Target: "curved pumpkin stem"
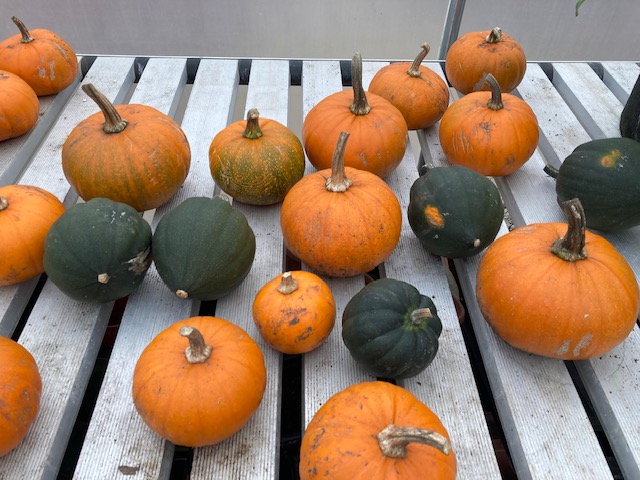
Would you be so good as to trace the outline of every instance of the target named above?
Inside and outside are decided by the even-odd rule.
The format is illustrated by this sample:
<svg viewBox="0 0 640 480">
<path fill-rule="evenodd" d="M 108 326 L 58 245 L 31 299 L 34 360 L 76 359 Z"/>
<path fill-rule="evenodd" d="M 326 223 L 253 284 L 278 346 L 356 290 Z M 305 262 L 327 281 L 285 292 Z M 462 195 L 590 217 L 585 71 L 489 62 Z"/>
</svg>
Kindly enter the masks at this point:
<svg viewBox="0 0 640 480">
<path fill-rule="evenodd" d="M 423 319 L 433 317 L 432 311 L 428 308 L 418 308 L 420 309 L 413 310 L 410 315 L 410 320 L 411 324 L 417 326 L 421 326 Z"/>
<path fill-rule="evenodd" d="M 291 272 L 284 272 L 281 278 L 281 282 L 277 288 L 278 292 L 285 295 L 289 295 L 298 289 L 298 283 L 293 276 Z"/>
<path fill-rule="evenodd" d="M 12 20 L 16 25 L 20 31 L 20 32 L 22 36 L 21 43 L 30 43 L 34 41 L 35 39 L 31 35 L 28 30 L 24 24 L 21 20 L 14 16 L 13 15 Z"/>
<path fill-rule="evenodd" d="M 181 327 L 179 332 L 181 336 L 189 338 L 189 347 L 186 348 L 185 352 L 185 356 L 188 362 L 192 364 L 195 363 L 203 363 L 210 357 L 212 350 L 212 346 L 206 345 L 201 333 L 196 328 L 188 326 Z"/>
<path fill-rule="evenodd" d="M 341 132 L 332 159 L 332 164 L 331 177 L 326 179 L 326 189 L 330 191 L 339 193 L 347 191 L 352 184 L 352 181 L 346 177 L 345 173 L 344 158 L 344 153 L 349 134 L 348 132 Z"/>
<path fill-rule="evenodd" d="M 127 121 L 121 117 L 111 102 L 92 84 L 82 84 L 82 89 L 98 106 L 102 112 L 105 118 L 105 122 L 103 125 L 103 131 L 108 134 L 121 132 L 127 127 Z"/>
<path fill-rule="evenodd" d="M 422 62 L 423 62 L 430 50 L 430 45 L 426 42 L 421 45 L 422 50 L 415 58 L 410 68 L 406 73 L 412 77 L 421 77 L 420 67 Z"/>
<path fill-rule="evenodd" d="M 562 207 L 568 219 L 568 227 L 567 232 L 564 237 L 557 240 L 552 245 L 551 252 L 563 260 L 573 262 L 587 258 L 587 254 L 585 250 L 585 244 L 586 220 L 584 210 L 578 198 L 576 198 L 562 202 Z"/>
<path fill-rule="evenodd" d="M 352 68 L 351 72 L 352 80 L 352 85 L 354 96 L 354 100 L 349 110 L 355 115 L 365 115 L 369 113 L 371 109 L 366 97 L 365 91 L 362 84 L 362 59 L 360 53 L 356 53 L 352 60 Z"/>
<path fill-rule="evenodd" d="M 430 446 L 436 448 L 447 456 L 452 448 L 448 439 L 439 433 L 431 430 L 409 427 L 400 427 L 393 424 L 390 424 L 377 434 L 377 437 L 381 451 L 386 457 L 395 458 L 405 458 L 407 454 L 407 448 L 408 444 L 414 442 Z"/>
<path fill-rule="evenodd" d="M 491 91 L 491 97 L 487 104 L 487 107 L 495 111 L 502 109 L 504 106 L 502 101 L 502 97 L 501 90 L 499 84 L 493 75 L 489 73 L 485 78 L 485 82 L 488 83 Z"/>
<path fill-rule="evenodd" d="M 501 28 L 498 27 L 494 27 L 486 38 L 486 42 L 492 44 L 501 41 L 502 37 L 502 32 Z"/>
<path fill-rule="evenodd" d="M 6 197 L 4 197 L 0 196 L 0 211 L 4 210 L 5 209 L 9 206 L 9 203 Z"/>
<path fill-rule="evenodd" d="M 257 109 L 253 108 L 248 111 L 247 116 L 247 122 L 244 133 L 243 132 L 243 137 L 249 139 L 257 139 L 264 135 L 259 124 L 259 113 Z"/>
</svg>

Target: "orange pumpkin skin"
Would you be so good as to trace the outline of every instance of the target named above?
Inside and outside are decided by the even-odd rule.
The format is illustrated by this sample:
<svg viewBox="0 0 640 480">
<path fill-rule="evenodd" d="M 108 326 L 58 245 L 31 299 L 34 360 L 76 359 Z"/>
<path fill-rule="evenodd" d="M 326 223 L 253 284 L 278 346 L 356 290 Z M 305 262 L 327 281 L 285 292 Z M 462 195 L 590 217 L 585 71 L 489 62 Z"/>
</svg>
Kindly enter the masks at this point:
<svg viewBox="0 0 640 480">
<path fill-rule="evenodd" d="M 0 70 L 0 141 L 20 136 L 31 130 L 37 122 L 39 115 L 39 99 L 31 87 L 23 80 L 18 76 L 7 71 Z"/>
<path fill-rule="evenodd" d="M 42 383 L 37 364 L 30 352 L 20 344 L 8 338 L 0 336 L 0 433 L 0 457 L 4 456 L 18 446 L 27 434 L 37 415 L 39 410 Z"/>
<path fill-rule="evenodd" d="M 254 321 L 261 335 L 270 346 L 279 351 L 288 354 L 300 354 L 308 352 L 320 346 L 330 334 L 334 326 L 336 313 L 335 300 L 329 287 L 318 275 L 305 271 L 286 272 L 269 281 L 257 292 L 252 307 Z"/>
<path fill-rule="evenodd" d="M 306 429 L 301 443 L 299 472 L 301 480 L 421 480 L 428 479 L 451 480 L 456 478 L 456 458 L 452 449 L 447 454 L 432 446 L 413 443 L 408 444 L 406 458 L 390 458 L 384 455 L 376 436 L 390 424 L 405 427 L 413 427 L 437 432 L 449 441 L 448 433 L 437 416 L 424 404 L 408 391 L 398 386 L 385 382 L 378 381 L 355 384 L 332 396 L 316 413 Z"/>
<path fill-rule="evenodd" d="M 445 61 L 445 71 L 450 84 L 460 92 L 466 94 L 474 91 L 490 89 L 484 82 L 484 77 L 490 73 L 496 78 L 503 92 L 510 92 L 518 86 L 524 77 L 526 70 L 526 56 L 520 44 L 512 37 L 503 32 L 498 27 L 492 30 L 466 33 L 457 39 L 448 50 Z"/>
<path fill-rule="evenodd" d="M 38 96 L 52 95 L 59 92 L 71 84 L 76 79 L 78 71 L 78 62 L 75 52 L 69 44 L 51 30 L 43 29 L 27 30 L 19 19 L 12 17 L 21 32 L 10 37 L 0 42 L 0 69 L 9 71 L 19 76 L 29 84 Z"/>
<path fill-rule="evenodd" d="M 248 421 L 260 405 L 266 386 L 266 372 L 263 355 L 257 344 L 243 329 L 228 321 L 217 317 L 198 316 L 179 321 L 161 332 L 149 343 L 140 356 L 134 368 L 132 394 L 135 407 L 146 424 L 159 435 L 177 445 L 196 447 L 220 443 L 241 429 Z M 201 333 L 205 343 L 212 348 L 209 357 L 201 363 L 189 363 L 184 350 L 192 344 L 182 336 L 181 329 L 187 325 Z"/>
<path fill-rule="evenodd" d="M 43 261 L 45 238 L 51 226 L 65 211 L 64 205 L 51 193 L 35 186 L 21 185 L 8 185 L 0 188 L 0 286 L 11 285 L 25 281 L 43 273 L 44 271 Z"/>
</svg>

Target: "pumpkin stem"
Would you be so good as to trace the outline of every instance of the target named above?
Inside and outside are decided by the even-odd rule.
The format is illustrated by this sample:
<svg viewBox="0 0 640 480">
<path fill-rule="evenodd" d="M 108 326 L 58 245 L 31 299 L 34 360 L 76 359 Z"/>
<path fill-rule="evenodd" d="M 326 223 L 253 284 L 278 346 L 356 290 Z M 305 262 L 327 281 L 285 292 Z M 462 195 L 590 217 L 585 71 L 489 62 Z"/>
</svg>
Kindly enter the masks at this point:
<svg viewBox="0 0 640 480">
<path fill-rule="evenodd" d="M 433 317 L 432 311 L 428 308 L 420 308 L 412 311 L 410 315 L 410 321 L 412 325 L 417 326 L 421 326 L 424 319 Z"/>
<path fill-rule="evenodd" d="M 4 197 L 0 196 L 0 211 L 4 210 L 5 209 L 9 206 L 9 203 L 6 197 Z"/>
<path fill-rule="evenodd" d="M 247 122 L 243 137 L 251 140 L 260 138 L 263 134 L 259 124 L 259 113 L 257 109 L 253 108 L 248 111 L 247 116 Z"/>
<path fill-rule="evenodd" d="M 422 62 L 423 62 L 430 50 L 430 45 L 426 42 L 421 45 L 422 50 L 420 52 L 415 58 L 410 68 L 406 73 L 412 77 L 416 77 L 416 78 L 421 76 L 420 67 Z"/>
<path fill-rule="evenodd" d="M 439 450 L 447 456 L 452 448 L 448 439 L 439 433 L 431 430 L 409 427 L 400 427 L 393 424 L 390 424 L 377 434 L 377 437 L 381 451 L 386 457 L 395 458 L 405 458 L 407 454 L 407 447 L 409 443 L 414 442 L 430 446 Z"/>
<path fill-rule="evenodd" d="M 204 363 L 210 357 L 212 350 L 212 346 L 206 345 L 201 333 L 195 328 L 188 326 L 182 326 L 179 331 L 180 335 L 189 339 L 189 347 L 186 348 L 185 352 L 185 356 L 188 362 L 192 364 L 195 363 Z"/>
<path fill-rule="evenodd" d="M 351 73 L 352 79 L 352 86 L 354 94 L 354 100 L 349 110 L 355 115 L 365 115 L 369 113 L 371 109 L 366 97 L 365 91 L 362 84 L 362 59 L 360 53 L 356 53 L 352 60 L 352 69 Z"/>
<path fill-rule="evenodd" d="M 98 283 L 105 284 L 109 283 L 110 277 L 107 273 L 102 273 L 97 276 Z"/>
<path fill-rule="evenodd" d="M 348 132 L 341 132 L 332 159 L 331 177 L 326 179 L 326 189 L 333 192 L 346 192 L 353 182 L 345 176 L 344 157 L 344 153 L 349 134 Z"/>
<path fill-rule="evenodd" d="M 502 37 L 502 32 L 501 28 L 497 27 L 494 27 L 486 38 L 485 41 L 492 44 L 501 41 Z"/>
<path fill-rule="evenodd" d="M 573 262 L 587 258 L 587 254 L 585 250 L 585 242 L 586 220 L 584 210 L 578 198 L 576 198 L 562 202 L 562 207 L 568 219 L 568 227 L 567 232 L 564 237 L 559 239 L 554 242 L 551 248 L 551 252 L 563 260 Z"/>
<path fill-rule="evenodd" d="M 179 298 L 184 299 L 188 298 L 188 293 L 185 291 L 181 289 L 180 289 L 175 292 L 175 293 Z"/>
<path fill-rule="evenodd" d="M 487 104 L 487 107 L 495 111 L 499 110 L 503 108 L 502 96 L 501 91 L 499 84 L 493 75 L 490 72 L 485 78 L 485 82 L 488 83 L 491 91 L 491 97 Z"/>
<path fill-rule="evenodd" d="M 20 31 L 20 32 L 22 36 L 21 43 L 30 43 L 35 40 L 31 35 L 28 30 L 24 24 L 21 20 L 14 16 L 13 15 L 12 20 L 16 25 Z"/>
<path fill-rule="evenodd" d="M 121 132 L 127 127 L 127 121 L 121 117 L 111 102 L 92 84 L 82 84 L 82 89 L 99 107 L 105 118 L 105 122 L 103 125 L 103 131 L 108 134 Z"/>
<path fill-rule="evenodd" d="M 559 174 L 559 170 L 555 167 L 551 165 L 546 165 L 543 167 L 543 171 L 548 174 L 551 178 L 557 179 Z"/>
<path fill-rule="evenodd" d="M 284 295 L 288 295 L 292 293 L 298 289 L 298 283 L 293 277 L 291 272 L 285 272 L 281 278 L 281 282 L 277 288 L 277 291 Z"/>
</svg>

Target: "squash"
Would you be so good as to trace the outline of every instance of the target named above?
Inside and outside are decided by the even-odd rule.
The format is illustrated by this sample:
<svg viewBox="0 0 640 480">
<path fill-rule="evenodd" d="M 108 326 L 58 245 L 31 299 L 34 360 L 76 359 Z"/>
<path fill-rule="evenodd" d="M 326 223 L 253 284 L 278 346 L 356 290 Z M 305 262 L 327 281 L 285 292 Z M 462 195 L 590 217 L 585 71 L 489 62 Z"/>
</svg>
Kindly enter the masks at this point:
<svg viewBox="0 0 640 480">
<path fill-rule="evenodd" d="M 151 263 L 151 228 L 147 221 L 129 205 L 102 198 L 96 198 L 84 203 L 80 203 L 72 206 L 52 225 L 45 239 L 44 258 L 44 268 L 50 280 L 66 295 L 76 300 L 103 303 L 119 299 L 128 295 L 135 290 L 142 281 Z"/>
<path fill-rule="evenodd" d="M 399 386 L 380 381 L 356 383 L 330 397 L 317 411 L 308 425 L 301 441 L 299 473 L 301 480 L 420 480 L 428 479 L 451 480 L 456 479 L 456 460 L 447 431 L 434 412 L 410 392 Z"/>
<path fill-rule="evenodd" d="M 248 274 L 254 261 L 256 246 L 255 236 L 244 215 L 227 201 L 220 198 L 190 197 L 160 218 L 153 236 L 154 261 L 159 275 L 168 288 L 179 297 L 185 299 L 214 300 L 227 294 L 240 284 Z"/>
<path fill-rule="evenodd" d="M 640 141 L 640 74 L 621 112 L 620 123 L 620 128 L 621 136 L 623 137 L 632 139 L 636 141 Z"/>
<path fill-rule="evenodd" d="M 11 72 L 21 77 L 35 92 L 39 96 L 51 95 L 62 91 L 76 80 L 78 72 L 78 60 L 72 47 L 63 39 L 55 33 L 47 29 L 36 29 L 29 31 L 21 20 L 13 16 L 12 20 L 21 32 L 11 36 L 0 42 L 0 69 Z"/>
<path fill-rule="evenodd" d="M 6 455 L 20 444 L 29 431 L 39 412 L 42 382 L 37 363 L 29 351 L 23 346 L 11 339 L 0 336 L 0 433 L 0 457 Z"/>
<path fill-rule="evenodd" d="M 233 123 L 222 130 L 212 140 L 209 150 L 210 168 L 213 179 L 223 191 L 239 202 L 254 205 L 269 205 L 281 202 L 288 191 L 304 174 L 305 164 L 304 150 L 298 137 L 288 128 L 275 120 L 259 119 L 258 109 L 250 109 L 247 114 L 247 120 Z"/>
<path fill-rule="evenodd" d="M 386 259 L 393 252 L 400 238 L 402 215 L 398 199 L 384 181 L 370 172 L 344 166 L 343 156 L 349 133 L 342 132 L 337 143 L 331 169 L 323 170 L 304 176 L 286 195 L 281 208 L 280 224 L 285 245 L 292 254 L 317 273 L 332 277 L 346 277 L 369 272 Z"/>
<path fill-rule="evenodd" d="M 556 190 L 557 200 L 560 204 L 575 197 L 579 198 L 586 215 L 586 227 L 602 231 L 618 231 L 630 228 L 640 224 L 640 143 L 628 138 L 621 138 L 606 138 L 589 141 L 578 146 L 566 158 L 558 170 L 548 164 L 544 170 L 556 180 Z"/>
<path fill-rule="evenodd" d="M 273 348 L 283 353 L 292 355 L 306 353 L 319 347 L 327 338 L 333 329 L 336 315 L 336 307 L 334 298 L 330 288 L 321 278 L 310 272 L 300 270 L 286 272 L 274 278 L 261 287 L 253 300 L 252 311 L 254 322 L 263 339 Z"/>
<path fill-rule="evenodd" d="M 374 376 L 395 379 L 412 377 L 423 371 L 431 364 L 437 353 L 439 344 L 438 340 L 442 330 L 442 324 L 438 316 L 436 307 L 430 298 L 421 294 L 414 286 L 402 281 L 389 278 L 375 280 L 368 284 L 350 299 L 344 309 L 342 317 L 342 336 L 344 343 L 357 363 Z"/>
<path fill-rule="evenodd" d="M 38 187 L 27 185 L 8 185 L 0 188 L 0 286 L 12 285 L 36 277 L 44 272 L 43 258 L 45 245 L 45 238 L 52 225 L 65 211 L 64 205 L 51 193 Z"/>
<path fill-rule="evenodd" d="M 504 207 L 498 190 L 494 183 L 483 175 L 463 166 L 431 167 L 412 184 L 407 212 L 410 227 L 424 248 L 432 254 L 449 258 L 466 258 L 475 255 L 488 246 L 496 237 L 504 218 Z"/>
<path fill-rule="evenodd" d="M 495 77 L 502 91 L 509 92 L 515 89 L 521 82 L 526 71 L 526 56 L 520 44 L 512 37 L 503 32 L 498 26 L 491 30 L 476 32 L 469 32 L 461 36 L 450 46 L 445 58 L 445 72 L 450 84 L 460 92 L 466 94 L 474 91 L 490 89 L 485 83 L 486 74 L 491 74 Z"/>
<path fill-rule="evenodd" d="M 476 293 L 480 310 L 497 335 L 514 347 L 532 353 L 548 357 L 569 360 L 585 359 L 604 355 L 625 340 L 636 324 L 640 302 L 640 295 L 634 272 L 623 256 L 605 238 L 585 230 L 585 217 L 579 199 L 573 199 L 562 204 L 568 219 L 568 224 L 556 222 L 530 224 L 515 229 L 497 239 L 485 252 L 478 267 Z"/>
<path fill-rule="evenodd" d="M 442 78 L 432 70 L 425 66 L 421 65 L 430 49 L 428 44 L 424 43 L 420 52 L 412 63 L 402 62 L 395 62 L 381 68 L 374 76 L 369 85 L 369 92 L 383 97 L 399 109 L 405 119 L 409 130 L 425 129 L 437 123 L 441 118 L 448 106 L 450 97 L 448 87 Z"/>
<path fill-rule="evenodd" d="M 72 130 L 62 147 L 62 165 L 65 176 L 78 195 L 86 201 L 96 197 L 109 198 L 115 201 L 128 204 L 138 211 L 150 210 L 163 205 L 179 190 L 187 176 L 190 166 L 191 154 L 188 141 L 180 126 L 170 117 L 152 107 L 135 104 L 115 106 L 91 84 L 86 84 L 81 87 L 101 110 L 82 121 Z"/>
<path fill-rule="evenodd" d="M 344 154 L 344 164 L 349 167 L 367 171 L 375 174 L 382 178 L 386 177 L 402 162 L 408 143 L 408 128 L 402 113 L 385 98 L 371 93 L 366 93 L 362 85 L 362 58 L 357 52 L 352 59 L 352 90 L 339 91 L 323 99 L 310 110 L 303 121 L 302 130 L 302 141 L 309 161 L 318 170 L 330 168 L 334 149 L 341 132 L 348 131 L 352 138 Z"/>
<path fill-rule="evenodd" d="M 220 443 L 240 430 L 249 420 L 261 403 L 266 386 L 266 371 L 263 354 L 253 339 L 240 327 L 224 319 L 204 316 L 198 316 L 179 321 L 161 332 L 150 342 L 139 356 L 133 372 L 132 395 L 135 408 L 147 426 L 159 435 L 177 445 L 192 447 L 198 447 Z"/>
<path fill-rule="evenodd" d="M 533 111 L 525 101 L 513 95 L 502 93 L 495 79 L 490 73 L 485 79 L 491 88 L 491 92 L 480 91 L 471 93 L 457 100 L 447 109 L 440 122 L 439 137 L 442 148 L 448 160 L 453 164 L 466 166 L 486 176 L 502 176 L 511 174 L 523 165 L 533 154 L 537 146 L 539 138 L 539 131 L 537 119 Z"/>
<path fill-rule="evenodd" d="M 35 125 L 39 117 L 39 99 L 31 87 L 20 77 L 7 71 L 0 70 L 0 141 L 20 136 L 30 131 Z"/>
</svg>

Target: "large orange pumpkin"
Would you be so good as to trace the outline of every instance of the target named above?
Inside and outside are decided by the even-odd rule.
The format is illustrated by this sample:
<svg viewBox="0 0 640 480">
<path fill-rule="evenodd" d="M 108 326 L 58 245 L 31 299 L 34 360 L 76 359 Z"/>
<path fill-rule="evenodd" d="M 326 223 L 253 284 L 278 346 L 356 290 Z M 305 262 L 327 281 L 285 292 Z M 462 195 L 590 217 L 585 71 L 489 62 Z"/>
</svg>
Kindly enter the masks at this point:
<svg viewBox="0 0 640 480">
<path fill-rule="evenodd" d="M 480 91 L 471 93 L 455 101 L 446 111 L 441 120 L 439 128 L 439 139 L 445 155 L 452 164 L 465 166 L 487 176 L 503 176 L 513 173 L 519 168 L 533 155 L 539 141 L 539 131 L 537 119 L 534 112 L 525 101 L 511 94 L 502 94 L 496 81 L 490 73 L 485 79 L 491 88 L 491 92 Z"/>
<path fill-rule="evenodd" d="M 65 211 L 63 204 L 51 193 L 38 187 L 25 185 L 9 185 L 0 188 L 0 286 L 11 285 L 30 279 L 44 272 L 43 260 L 45 240 L 51 226 Z"/>
<path fill-rule="evenodd" d="M 502 91 L 509 92 L 516 88 L 524 77 L 526 69 L 526 59 L 524 51 L 518 42 L 512 37 L 503 32 L 498 26 L 489 31 L 469 32 L 460 37 L 450 46 L 445 59 L 445 71 L 450 84 L 459 91 L 465 94 L 479 90 L 489 90 L 484 81 L 486 74 L 492 74 L 498 82 Z"/>
<path fill-rule="evenodd" d="M 29 84 L 38 96 L 54 94 L 59 92 L 71 84 L 76 78 L 78 71 L 78 62 L 75 52 L 69 44 L 51 30 L 43 29 L 27 30 L 23 22 L 14 16 L 12 20 L 21 32 L 9 37 L 0 43 L 0 69 L 7 70 L 19 76 Z"/>
<path fill-rule="evenodd" d="M 301 443 L 299 472 L 301 480 L 423 480 L 428 479 L 451 480 L 456 478 L 456 460 L 447 431 L 437 416 L 423 403 L 407 390 L 386 382 L 377 381 L 355 384 L 332 396 L 316 413 L 306 429 Z"/>
<path fill-rule="evenodd" d="M 362 60 L 360 54 L 356 54 L 352 61 L 352 90 L 341 91 L 328 96 L 322 100 L 309 111 L 303 122 L 302 129 L 302 141 L 309 160 L 317 169 L 330 169 L 334 147 L 341 132 L 349 131 L 351 138 L 344 154 L 344 165 L 373 173 L 383 178 L 389 175 L 400 163 L 405 153 L 408 142 L 408 131 L 406 122 L 401 112 L 386 99 L 373 93 L 366 94 L 362 84 Z"/>
<path fill-rule="evenodd" d="M 20 136 L 31 130 L 37 122 L 39 115 L 39 99 L 31 87 L 23 80 L 18 76 L 7 71 L 0 70 L 0 141 Z"/>
<path fill-rule="evenodd" d="M 132 394 L 135 407 L 146 424 L 159 435 L 177 445 L 195 447 L 216 444 L 231 436 L 243 427 L 260 405 L 266 386 L 266 372 L 263 354 L 253 339 L 241 328 L 226 320 L 214 317 L 199 316 L 181 320 L 158 334 L 142 352 L 134 368 Z"/>
<path fill-rule="evenodd" d="M 621 343 L 636 325 L 640 300 L 638 285 L 633 271 L 627 262 L 605 238 L 585 230 L 584 212 L 578 200 L 574 199 L 563 204 L 569 223 L 537 223 L 520 227 L 497 239 L 486 251 L 479 265 L 477 275 L 477 298 L 481 311 L 497 335 L 516 348 L 544 356 L 570 360 L 584 359 L 602 355 Z"/>
<path fill-rule="evenodd" d="M 393 192 L 382 179 L 370 172 L 343 166 L 343 154 L 349 134 L 342 132 L 337 143 L 331 169 L 326 169 L 304 176 L 287 194 L 282 205 L 280 221 L 285 244 L 292 254 L 312 269 L 322 274 L 333 277 L 346 277 L 368 272 L 382 262 L 392 253 L 400 238 L 402 214 L 398 200 Z"/>
<path fill-rule="evenodd" d="M 422 64 L 431 47 L 426 42 L 412 63 L 404 62 L 392 63 L 380 69 L 374 76 L 370 83 L 368 91 L 383 97 L 399 109 L 406 121 L 409 130 L 414 130 L 428 128 L 439 121 L 449 105 L 449 89 L 443 79 L 435 72 Z"/>
<path fill-rule="evenodd" d="M 127 204 L 139 211 L 149 210 L 163 205 L 179 190 L 187 176 L 190 166 L 191 153 L 188 141 L 180 127 L 171 117 L 149 106 L 134 104 L 114 106 L 92 84 L 86 84 L 81 87 L 98 105 L 101 110 L 82 121 L 72 130 L 62 147 L 62 167 L 67 180 L 84 200 L 100 197 Z"/>
<path fill-rule="evenodd" d="M 0 336 L 0 457 L 4 456 L 20 444 L 28 432 L 39 411 L 42 382 L 36 361 L 27 349 L 11 339 Z"/>
</svg>

